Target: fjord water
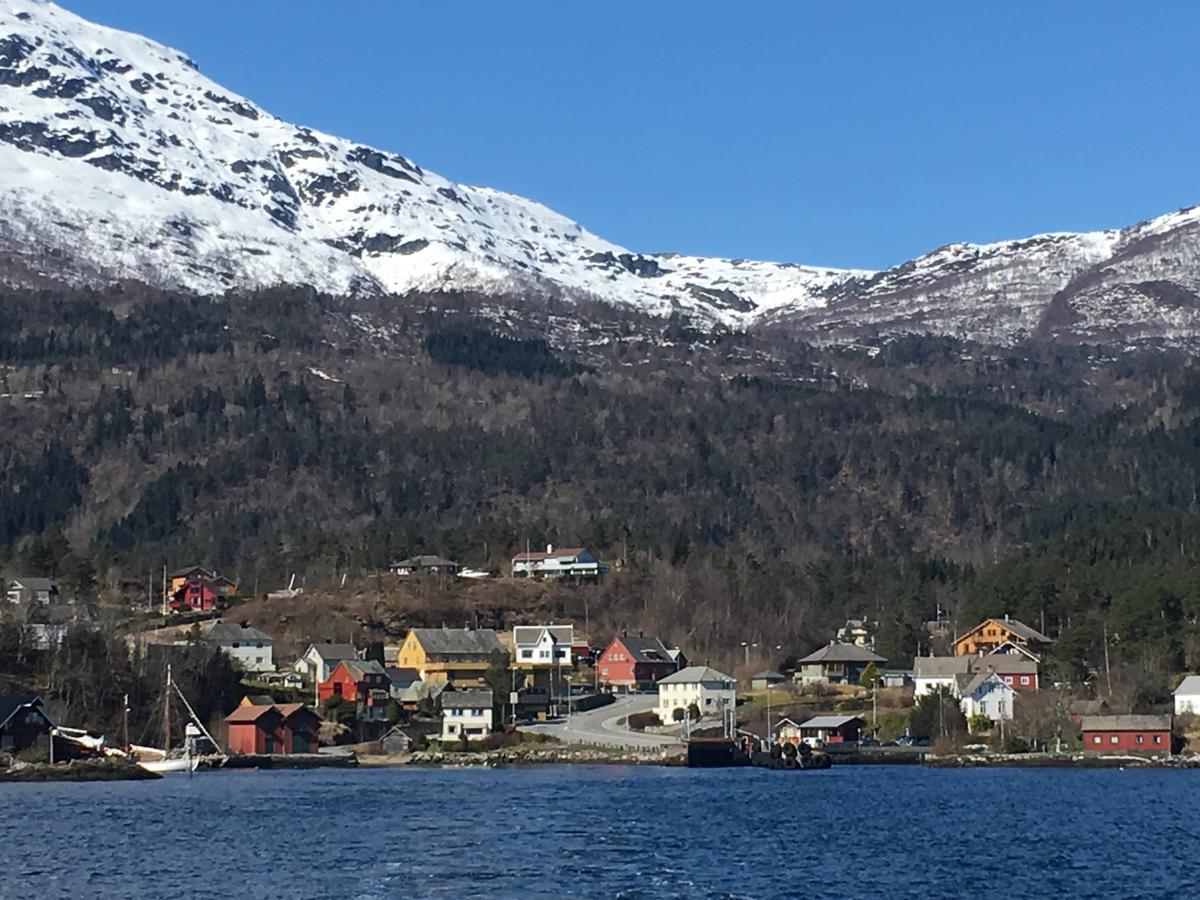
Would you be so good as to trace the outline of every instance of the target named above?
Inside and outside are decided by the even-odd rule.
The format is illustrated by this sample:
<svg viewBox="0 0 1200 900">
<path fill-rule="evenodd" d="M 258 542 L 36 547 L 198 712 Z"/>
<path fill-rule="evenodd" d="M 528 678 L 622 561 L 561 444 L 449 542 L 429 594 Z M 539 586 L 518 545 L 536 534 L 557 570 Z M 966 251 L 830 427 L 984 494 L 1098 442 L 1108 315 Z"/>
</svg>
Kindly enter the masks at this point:
<svg viewBox="0 0 1200 900">
<path fill-rule="evenodd" d="M 412 769 L 202 773 L 145 783 L 0 785 L 0 896 L 6 897 L 629 897 L 1184 896 L 1194 892 L 1200 772 L 1092 770 L 930 770 L 913 767 L 843 767 L 824 772 L 556 766 L 503 769 Z"/>
</svg>

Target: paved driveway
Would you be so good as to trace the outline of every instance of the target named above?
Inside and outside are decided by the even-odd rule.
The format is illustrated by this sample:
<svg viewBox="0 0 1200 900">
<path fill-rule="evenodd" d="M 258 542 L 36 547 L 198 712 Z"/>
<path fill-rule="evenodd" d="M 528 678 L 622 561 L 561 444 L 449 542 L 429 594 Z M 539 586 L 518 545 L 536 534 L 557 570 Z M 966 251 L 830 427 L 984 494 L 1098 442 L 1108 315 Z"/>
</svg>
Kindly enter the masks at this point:
<svg viewBox="0 0 1200 900">
<path fill-rule="evenodd" d="M 617 722 L 632 714 L 655 709 L 658 699 L 656 694 L 635 694 L 619 697 L 614 703 L 586 712 L 572 714 L 569 719 L 521 726 L 521 730 L 550 735 L 568 743 L 581 743 L 617 747 L 662 748 L 677 747 L 682 743 L 677 735 L 644 734 L 629 730 L 627 726 Z"/>
</svg>

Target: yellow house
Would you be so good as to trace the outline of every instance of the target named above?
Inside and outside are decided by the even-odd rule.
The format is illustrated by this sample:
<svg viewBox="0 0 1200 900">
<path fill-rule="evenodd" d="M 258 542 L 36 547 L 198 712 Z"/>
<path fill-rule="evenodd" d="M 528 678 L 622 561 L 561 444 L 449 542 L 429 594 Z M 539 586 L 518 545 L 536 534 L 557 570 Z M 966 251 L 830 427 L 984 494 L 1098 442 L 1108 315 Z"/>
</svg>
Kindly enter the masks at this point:
<svg viewBox="0 0 1200 900">
<path fill-rule="evenodd" d="M 490 655 L 497 651 L 504 651 L 495 631 L 491 629 L 452 629 L 444 628 L 419 628 L 410 630 L 398 651 L 395 662 L 398 667 L 416 669 L 423 681 L 452 681 L 456 683 L 480 683 L 490 663 Z"/>
</svg>

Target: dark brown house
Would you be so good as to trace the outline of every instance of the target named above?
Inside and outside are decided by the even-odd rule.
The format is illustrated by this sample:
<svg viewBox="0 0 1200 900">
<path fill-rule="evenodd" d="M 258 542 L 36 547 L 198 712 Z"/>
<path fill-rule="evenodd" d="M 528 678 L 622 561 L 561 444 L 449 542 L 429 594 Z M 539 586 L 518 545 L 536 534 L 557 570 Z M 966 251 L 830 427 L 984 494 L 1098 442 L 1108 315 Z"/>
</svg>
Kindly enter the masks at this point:
<svg viewBox="0 0 1200 900">
<path fill-rule="evenodd" d="M 42 699 L 34 695 L 0 695 L 0 752 L 16 753 L 49 739 L 50 734 L 55 725 L 44 709 Z"/>
</svg>

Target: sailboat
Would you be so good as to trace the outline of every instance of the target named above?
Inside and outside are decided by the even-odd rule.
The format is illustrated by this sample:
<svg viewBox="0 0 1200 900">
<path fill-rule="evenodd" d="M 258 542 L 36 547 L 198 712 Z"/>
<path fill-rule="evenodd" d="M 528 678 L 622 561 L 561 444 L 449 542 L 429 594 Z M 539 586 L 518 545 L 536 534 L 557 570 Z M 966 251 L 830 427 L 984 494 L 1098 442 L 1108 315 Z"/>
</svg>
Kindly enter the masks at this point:
<svg viewBox="0 0 1200 900">
<path fill-rule="evenodd" d="M 186 772 L 190 774 L 199 767 L 202 758 L 195 751 L 197 740 L 201 735 L 209 739 L 214 747 L 219 746 L 200 722 L 189 702 L 172 679 L 171 667 L 168 663 L 162 708 L 163 744 L 162 749 L 131 745 L 130 750 L 135 754 L 137 763 L 146 770 L 160 774 Z M 182 756 L 172 756 L 171 739 L 171 702 L 173 693 L 181 700 L 191 719 L 185 726 L 185 736 Z"/>
</svg>

